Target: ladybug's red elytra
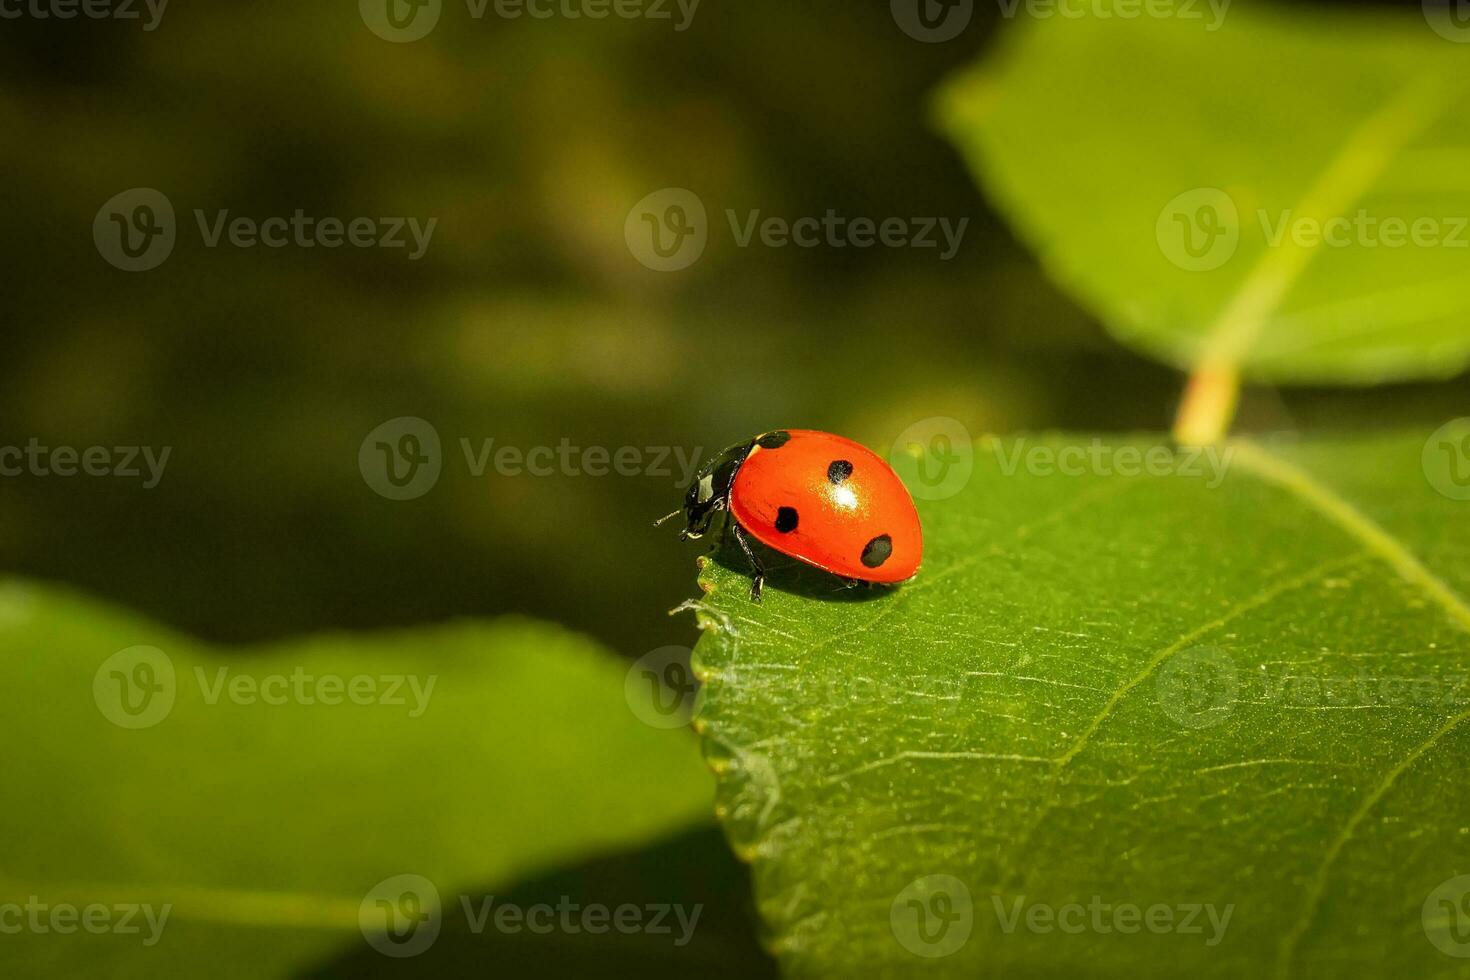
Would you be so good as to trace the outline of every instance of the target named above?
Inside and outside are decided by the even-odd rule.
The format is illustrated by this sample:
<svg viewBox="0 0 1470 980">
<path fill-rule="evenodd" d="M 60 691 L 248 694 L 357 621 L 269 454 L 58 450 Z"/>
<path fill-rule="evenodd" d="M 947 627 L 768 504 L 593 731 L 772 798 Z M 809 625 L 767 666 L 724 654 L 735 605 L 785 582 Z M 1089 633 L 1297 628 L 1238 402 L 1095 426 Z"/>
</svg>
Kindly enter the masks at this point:
<svg viewBox="0 0 1470 980">
<path fill-rule="evenodd" d="M 852 440 L 822 431 L 793 429 L 768 432 L 720 453 L 702 468 L 686 494 L 684 506 L 663 520 L 683 514 L 687 522 L 680 539 L 698 539 L 708 531 L 718 510 L 729 512 L 724 529 L 734 535 L 752 568 L 751 600 L 759 602 L 765 573 L 746 539 L 747 534 L 774 550 L 831 573 L 855 581 L 890 584 L 910 579 L 920 567 L 923 535 L 915 505 L 901 480 L 881 457 Z"/>
</svg>

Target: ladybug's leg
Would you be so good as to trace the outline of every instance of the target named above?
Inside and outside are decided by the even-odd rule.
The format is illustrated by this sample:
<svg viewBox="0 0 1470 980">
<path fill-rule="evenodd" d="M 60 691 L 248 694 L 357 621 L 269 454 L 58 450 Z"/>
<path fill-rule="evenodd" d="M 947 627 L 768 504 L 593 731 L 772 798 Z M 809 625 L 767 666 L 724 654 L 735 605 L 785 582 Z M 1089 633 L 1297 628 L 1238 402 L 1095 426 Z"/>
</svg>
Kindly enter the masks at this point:
<svg viewBox="0 0 1470 980">
<path fill-rule="evenodd" d="M 764 567 L 755 556 L 746 539 L 744 531 L 733 519 L 726 522 L 744 553 L 752 569 L 751 601 L 760 603 L 764 577 Z"/>
</svg>

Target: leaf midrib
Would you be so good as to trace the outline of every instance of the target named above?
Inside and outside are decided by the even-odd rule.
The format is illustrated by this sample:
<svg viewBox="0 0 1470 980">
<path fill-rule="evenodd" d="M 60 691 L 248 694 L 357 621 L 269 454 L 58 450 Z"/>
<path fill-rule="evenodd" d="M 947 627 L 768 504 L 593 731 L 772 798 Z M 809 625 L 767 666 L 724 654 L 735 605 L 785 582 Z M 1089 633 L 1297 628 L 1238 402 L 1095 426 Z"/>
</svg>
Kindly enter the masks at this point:
<svg viewBox="0 0 1470 980">
<path fill-rule="evenodd" d="M 1427 70 L 1409 80 L 1375 112 L 1367 117 L 1334 154 L 1291 211 L 1323 223 L 1361 198 L 1406 146 L 1445 110 L 1450 101 L 1441 71 Z M 1266 248 L 1205 334 L 1197 364 L 1229 368 L 1239 365 L 1253 347 L 1266 322 L 1277 309 L 1321 249 L 1320 243 L 1304 247 L 1288 237 L 1279 246 Z"/>
</svg>

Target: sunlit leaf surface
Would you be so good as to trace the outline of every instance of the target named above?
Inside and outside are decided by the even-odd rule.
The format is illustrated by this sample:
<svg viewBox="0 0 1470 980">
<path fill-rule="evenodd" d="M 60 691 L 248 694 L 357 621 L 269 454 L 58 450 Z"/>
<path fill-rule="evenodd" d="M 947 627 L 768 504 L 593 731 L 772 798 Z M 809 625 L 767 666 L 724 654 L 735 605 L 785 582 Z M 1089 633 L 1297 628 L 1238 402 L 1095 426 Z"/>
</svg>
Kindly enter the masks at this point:
<svg viewBox="0 0 1470 980">
<path fill-rule="evenodd" d="M 1372 963 L 1375 974 L 1462 976 L 1470 946 L 1462 904 L 1470 878 L 1435 889 L 1470 868 L 1470 785 L 1463 776 L 1470 737 L 1470 571 L 1470 457 L 1441 460 L 1420 434 L 1301 444 L 1230 443 L 1212 455 L 1088 439 L 1006 439 L 977 446 L 972 476 L 947 499 L 919 500 L 928 549 L 919 577 L 891 592 L 865 592 L 786 565 L 769 580 L 763 605 L 751 604 L 738 558 L 722 554 L 706 565 L 697 664 L 707 683 L 699 725 L 720 780 L 719 809 L 738 852 L 753 863 L 760 907 L 791 976 L 1145 976 L 1242 977 L 1336 977 Z"/>
</svg>

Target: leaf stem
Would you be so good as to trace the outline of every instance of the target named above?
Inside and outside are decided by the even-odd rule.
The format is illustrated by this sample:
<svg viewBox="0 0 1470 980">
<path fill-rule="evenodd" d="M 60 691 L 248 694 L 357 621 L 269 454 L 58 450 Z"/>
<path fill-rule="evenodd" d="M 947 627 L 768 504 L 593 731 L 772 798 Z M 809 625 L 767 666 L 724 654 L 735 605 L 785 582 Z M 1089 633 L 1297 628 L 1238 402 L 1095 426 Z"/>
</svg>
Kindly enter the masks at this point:
<svg viewBox="0 0 1470 980">
<path fill-rule="evenodd" d="M 1225 438 L 1235 414 L 1239 399 L 1240 373 L 1237 364 L 1223 359 L 1210 359 L 1200 364 L 1189 378 L 1175 422 L 1173 436 L 1180 444 L 1188 446 L 1203 446 L 1218 443 Z"/>
</svg>

